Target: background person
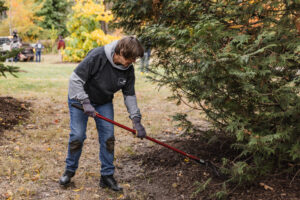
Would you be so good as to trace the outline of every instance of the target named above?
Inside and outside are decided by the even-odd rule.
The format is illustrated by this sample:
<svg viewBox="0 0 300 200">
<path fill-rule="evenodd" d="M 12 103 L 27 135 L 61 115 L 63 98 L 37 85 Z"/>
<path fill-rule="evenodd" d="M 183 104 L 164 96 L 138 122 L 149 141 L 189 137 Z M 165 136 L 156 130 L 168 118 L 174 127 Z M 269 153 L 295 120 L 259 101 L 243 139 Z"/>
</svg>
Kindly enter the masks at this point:
<svg viewBox="0 0 300 200">
<path fill-rule="evenodd" d="M 14 30 L 12 34 L 13 34 L 13 37 L 10 45 L 11 49 L 11 50 L 16 49 L 20 49 L 21 45 L 20 39 L 18 35 L 16 30 Z M 14 62 L 17 62 L 19 59 L 19 54 L 17 54 L 13 59 Z"/>
<path fill-rule="evenodd" d="M 144 55 L 141 59 L 141 63 L 140 68 L 141 73 L 148 72 L 149 64 L 151 53 L 151 42 L 145 40 L 141 40 L 141 41 L 143 45 L 145 50 Z"/>
<path fill-rule="evenodd" d="M 37 62 L 41 62 L 41 57 L 43 47 L 44 48 L 41 42 L 40 41 L 39 39 L 37 43 L 35 46 L 36 61 Z"/>
<path fill-rule="evenodd" d="M 83 145 L 86 138 L 86 131 L 88 116 L 95 117 L 95 111 L 107 118 L 114 120 L 113 99 L 114 95 L 118 90 L 122 90 L 125 104 L 129 113 L 129 116 L 133 123 L 133 127 L 137 130 L 137 136 L 141 138 L 146 137 L 146 132 L 141 123 L 141 116 L 140 111 L 137 105 L 137 101 L 134 88 L 135 80 L 134 68 L 132 64 L 138 57 L 142 57 L 144 53 L 144 49 L 138 40 L 134 37 L 129 36 L 101 47 L 91 50 L 81 63 L 77 67 L 72 74 L 70 78 L 69 85 L 68 100 L 70 115 L 70 127 L 71 131 L 69 137 L 68 150 L 65 171 L 59 181 L 60 185 L 65 186 L 69 184 L 78 167 Z M 99 118 L 94 118 L 97 128 L 100 146 L 100 153 L 99 157 L 101 162 L 101 169 L 100 187 L 107 187 L 115 191 L 122 190 L 114 178 L 114 173 L 115 167 L 113 163 L 114 159 L 114 144 L 115 140 L 114 133 L 114 125 Z M 82 104 L 84 112 L 70 105 L 73 103 Z"/>
<path fill-rule="evenodd" d="M 62 52 L 65 48 L 65 42 L 62 37 L 63 36 L 59 36 L 59 39 L 57 48 L 61 57 L 61 62 L 63 62 L 63 57 Z"/>
</svg>

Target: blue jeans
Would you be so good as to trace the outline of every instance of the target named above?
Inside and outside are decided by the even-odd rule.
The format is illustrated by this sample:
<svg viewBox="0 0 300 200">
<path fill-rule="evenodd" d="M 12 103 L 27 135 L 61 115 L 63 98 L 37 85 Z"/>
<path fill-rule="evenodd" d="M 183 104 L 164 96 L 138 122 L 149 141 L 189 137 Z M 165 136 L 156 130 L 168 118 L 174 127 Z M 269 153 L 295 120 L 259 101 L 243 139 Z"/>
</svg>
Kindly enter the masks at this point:
<svg viewBox="0 0 300 200">
<path fill-rule="evenodd" d="M 68 146 L 68 154 L 66 160 L 66 170 L 70 171 L 75 173 L 75 172 L 78 167 L 79 161 L 82 151 L 83 144 L 86 137 L 86 132 L 87 122 L 89 117 L 82 111 L 70 105 L 73 103 L 81 104 L 75 100 L 68 99 L 68 102 L 70 114 L 70 134 Z M 100 150 L 99 157 L 101 164 L 101 175 L 110 175 L 114 174 L 115 167 L 113 163 L 114 159 L 114 140 L 115 142 L 114 133 L 114 126 L 110 123 L 99 118 L 95 117 L 94 119 L 95 121 L 98 133 L 98 140 L 100 144 Z M 108 103 L 103 105 L 93 105 L 98 113 L 112 120 L 114 119 L 113 103 Z"/>
<path fill-rule="evenodd" d="M 41 51 L 36 51 L 36 62 L 41 62 Z"/>
</svg>

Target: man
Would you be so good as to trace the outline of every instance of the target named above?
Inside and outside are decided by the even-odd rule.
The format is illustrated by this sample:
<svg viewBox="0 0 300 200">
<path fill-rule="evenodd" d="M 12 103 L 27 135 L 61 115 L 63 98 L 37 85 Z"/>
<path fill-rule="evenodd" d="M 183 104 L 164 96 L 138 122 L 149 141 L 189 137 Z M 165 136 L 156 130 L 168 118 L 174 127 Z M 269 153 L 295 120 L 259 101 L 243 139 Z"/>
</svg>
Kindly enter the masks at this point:
<svg viewBox="0 0 300 200">
<path fill-rule="evenodd" d="M 70 126 L 71 130 L 69 139 L 68 150 L 68 154 L 66 160 L 66 169 L 59 181 L 60 185 L 67 185 L 75 174 L 82 149 L 84 140 L 86 139 L 86 129 L 88 116 L 95 117 L 95 111 L 104 116 L 112 120 L 114 117 L 113 104 L 112 102 L 114 93 L 121 89 L 124 97 L 124 101 L 133 123 L 133 127 L 137 130 L 137 135 L 140 139 L 146 136 L 145 130 L 141 123 L 141 115 L 137 103 L 134 86 L 135 82 L 134 68 L 132 64 L 138 57 L 142 57 L 144 53 L 144 49 L 138 40 L 134 37 L 130 36 L 111 43 L 103 47 L 99 47 L 91 50 L 83 61 L 79 64 L 70 77 L 68 101 L 70 113 Z M 98 132 L 100 147 L 101 174 L 100 187 L 107 187 L 115 191 L 123 190 L 117 183 L 113 176 L 115 167 L 113 163 L 114 159 L 114 126 L 108 122 L 98 118 L 94 118 Z M 72 103 L 82 104 L 84 112 L 71 106 Z"/>
<path fill-rule="evenodd" d="M 149 64 L 151 53 L 151 42 L 147 41 L 142 41 L 142 45 L 143 44 L 145 50 L 144 55 L 141 59 L 141 68 L 140 66 L 141 73 L 142 75 L 145 71 L 147 73 L 149 68 Z"/>
<path fill-rule="evenodd" d="M 63 36 L 59 36 L 59 39 L 58 43 L 57 48 L 61 57 L 61 62 L 63 62 L 63 56 L 62 52 L 65 48 L 65 42 L 62 37 Z"/>
<path fill-rule="evenodd" d="M 35 46 L 36 60 L 36 62 L 41 62 L 41 54 L 43 46 L 39 40 Z"/>
</svg>

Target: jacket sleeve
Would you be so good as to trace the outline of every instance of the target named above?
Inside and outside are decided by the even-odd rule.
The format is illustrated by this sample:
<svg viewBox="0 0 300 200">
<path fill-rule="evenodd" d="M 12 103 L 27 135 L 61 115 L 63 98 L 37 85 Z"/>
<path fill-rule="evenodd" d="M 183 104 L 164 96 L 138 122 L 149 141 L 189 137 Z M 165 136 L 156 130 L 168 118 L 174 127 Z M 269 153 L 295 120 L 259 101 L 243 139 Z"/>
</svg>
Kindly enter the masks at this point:
<svg viewBox="0 0 300 200">
<path fill-rule="evenodd" d="M 81 101 L 85 99 L 89 98 L 87 93 L 85 92 L 84 87 L 85 83 L 92 77 L 97 70 L 96 68 L 98 65 L 100 61 L 99 60 L 99 56 L 96 55 L 98 54 L 93 54 L 93 50 L 88 53 L 88 54 L 83 61 L 79 64 L 71 75 L 69 82 L 69 89 L 68 91 L 70 100 L 71 99 L 75 99 Z"/>
<path fill-rule="evenodd" d="M 130 119 L 133 119 L 135 117 L 141 118 L 142 117 L 139 109 L 137 105 L 137 99 L 135 95 L 129 96 L 124 95 L 124 102 L 126 106 L 127 110 L 130 115 L 129 116 Z"/>
<path fill-rule="evenodd" d="M 132 66 L 132 69 L 131 69 L 128 81 L 125 86 L 122 90 L 124 98 L 124 102 L 126 106 L 127 110 L 130 115 L 130 119 L 132 119 L 135 117 L 141 118 L 141 114 L 139 109 L 137 105 L 137 100 L 134 87 L 135 83 L 134 69 Z"/>
<path fill-rule="evenodd" d="M 84 87 L 85 81 L 83 81 L 74 71 L 71 75 L 69 82 L 69 87 L 68 94 L 70 99 L 75 99 L 81 101 L 82 101 L 89 98 L 85 91 L 84 92 Z"/>
</svg>

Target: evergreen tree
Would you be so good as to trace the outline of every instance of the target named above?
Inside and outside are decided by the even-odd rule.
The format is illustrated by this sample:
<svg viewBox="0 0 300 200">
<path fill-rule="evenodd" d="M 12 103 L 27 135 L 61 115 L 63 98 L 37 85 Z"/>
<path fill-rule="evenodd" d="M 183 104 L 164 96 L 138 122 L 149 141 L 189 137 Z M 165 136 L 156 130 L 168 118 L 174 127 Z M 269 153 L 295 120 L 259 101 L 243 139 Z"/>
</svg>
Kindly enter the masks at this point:
<svg viewBox="0 0 300 200">
<path fill-rule="evenodd" d="M 156 59 L 152 62 L 152 80 L 161 85 L 168 85 L 173 91 L 173 98 L 205 113 L 211 122 L 219 131 L 234 140 L 232 146 L 241 152 L 239 156 L 233 159 L 225 158 L 224 165 L 231 181 L 241 182 L 254 180 L 261 175 L 271 174 L 275 169 L 294 171 L 300 163 L 300 89 L 299 85 L 300 53 L 300 41 L 296 23 L 299 19 L 300 2 L 296 0 L 215 0 L 208 1 L 198 0 L 176 0 L 172 1 L 158 0 L 125 1 L 119 0 L 112 0 L 113 4 L 112 12 L 118 17 L 116 25 L 123 28 L 126 32 L 136 34 L 140 37 L 150 40 L 155 50 L 154 54 Z M 184 119 L 184 115 L 179 115 Z"/>
<path fill-rule="evenodd" d="M 65 0 L 36 0 L 38 4 L 42 4 L 42 6 L 40 10 L 36 12 L 36 15 L 40 17 L 44 17 L 44 21 L 38 22 L 38 25 L 44 29 L 48 29 L 48 30 L 52 29 L 53 26 L 55 28 L 54 29 L 58 30 L 58 34 L 61 35 L 66 36 L 67 34 L 66 24 L 68 12 L 70 7 L 70 5 L 69 1 Z"/>
<path fill-rule="evenodd" d="M 17 49 L 13 49 L 15 50 L 9 51 L 1 52 L 0 57 L 0 76 L 6 77 L 6 73 L 9 73 L 16 77 L 16 73 L 20 71 L 18 67 L 10 65 L 4 65 L 5 60 L 10 58 L 14 58 L 21 50 Z"/>
</svg>

